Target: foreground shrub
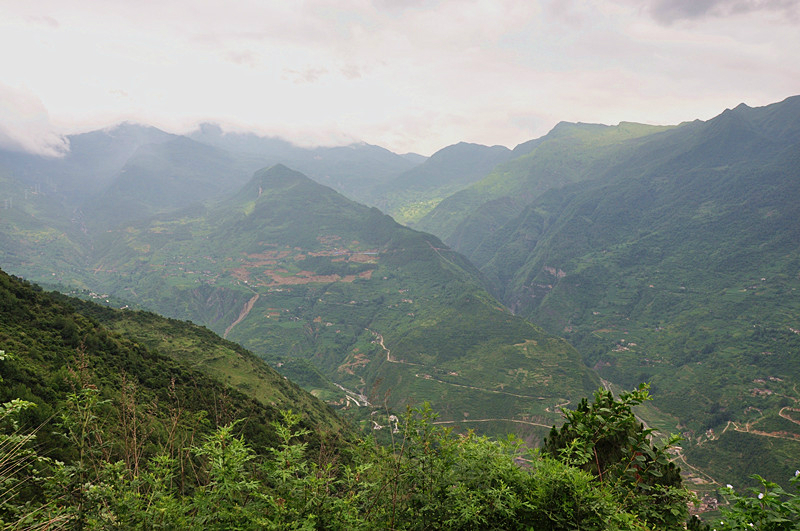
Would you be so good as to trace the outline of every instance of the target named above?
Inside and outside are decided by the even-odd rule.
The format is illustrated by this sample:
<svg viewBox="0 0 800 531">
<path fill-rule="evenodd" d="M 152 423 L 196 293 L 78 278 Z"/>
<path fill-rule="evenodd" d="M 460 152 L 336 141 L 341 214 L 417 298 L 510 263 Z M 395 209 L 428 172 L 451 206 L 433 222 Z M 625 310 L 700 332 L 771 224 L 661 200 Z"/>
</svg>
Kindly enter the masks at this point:
<svg viewBox="0 0 800 531">
<path fill-rule="evenodd" d="M 729 499 L 730 505 L 722 510 L 722 518 L 717 522 L 713 524 L 713 528 L 720 531 L 744 530 L 781 531 L 800 530 L 800 469 L 789 481 L 796 492 L 787 492 L 777 484 L 766 480 L 759 475 L 751 476 L 760 483 L 760 487 L 747 489 L 751 495 L 739 494 L 729 485 L 722 491 Z"/>
<path fill-rule="evenodd" d="M 5 435 L 4 462 L 20 462 L 0 479 L 11 487 L 0 503 L 4 525 L 10 528 L 85 529 L 265 529 L 397 530 L 477 529 L 618 530 L 671 529 L 652 514 L 671 513 L 677 498 L 662 498 L 656 480 L 648 483 L 625 472 L 633 469 L 639 477 L 655 476 L 664 466 L 661 453 L 649 447 L 648 431 L 632 428 L 627 414 L 632 397 L 624 395 L 619 403 L 601 398 L 604 406 L 596 411 L 586 405 L 573 415 L 558 435 L 585 434 L 567 441 L 558 458 L 527 449 L 516 437 L 496 441 L 470 432 L 463 436 L 437 424 L 429 405 L 408 410 L 388 447 L 365 440 L 344 459 L 336 447 L 308 449 L 308 430 L 301 428 L 300 416 L 288 411 L 271 426 L 279 444 L 259 455 L 242 436 L 240 421 L 219 427 L 185 450 L 189 457 L 178 459 L 168 449 L 142 462 L 108 459 L 98 411 L 104 404 L 90 388 L 70 394 L 57 424 L 77 456 L 70 464 L 38 459 L 35 449 L 17 434 Z M 620 440 L 620 433 L 626 433 L 629 447 L 620 449 L 617 461 L 600 459 L 601 441 Z M 38 486 L 45 496 L 28 498 L 16 485 L 29 482 Z M 603 464 L 600 475 L 587 466 L 586 455 Z M 2 411 L 18 410 L 23 406 L 11 404 Z M 769 496 L 781 494 L 772 484 Z"/>
</svg>

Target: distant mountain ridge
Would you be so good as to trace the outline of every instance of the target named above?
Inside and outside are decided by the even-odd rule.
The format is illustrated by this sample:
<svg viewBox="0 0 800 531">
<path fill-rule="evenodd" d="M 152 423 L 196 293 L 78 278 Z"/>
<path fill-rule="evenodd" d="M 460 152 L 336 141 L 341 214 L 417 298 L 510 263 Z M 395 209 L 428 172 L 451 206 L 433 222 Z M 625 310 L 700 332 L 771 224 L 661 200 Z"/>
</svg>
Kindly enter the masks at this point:
<svg viewBox="0 0 800 531">
<path fill-rule="evenodd" d="M 415 224 L 416 228 L 439 235 L 446 242 L 454 244 L 458 233 L 473 233 L 471 244 L 460 240 L 457 247 L 468 255 L 471 248 L 479 242 L 473 241 L 483 233 L 469 228 L 471 215 L 478 216 L 478 225 L 482 224 L 484 218 L 498 216 L 505 218 L 507 213 L 487 211 L 486 207 L 493 200 L 507 198 L 520 207 L 532 201 L 539 195 L 551 189 L 589 179 L 597 169 L 597 164 L 608 164 L 607 154 L 625 150 L 642 138 L 668 128 L 622 122 L 617 126 L 560 122 L 544 137 L 525 144 L 517 153 L 521 154 L 498 166 L 483 179 L 444 200 Z"/>
<path fill-rule="evenodd" d="M 486 146 L 461 142 L 438 151 L 420 165 L 407 171 L 390 181 L 378 185 L 371 193 L 370 202 L 392 215 L 401 222 L 407 224 L 419 219 L 436 206 L 436 199 L 446 197 L 485 177 L 496 166 L 514 156 L 512 151 L 502 146 Z"/>
<path fill-rule="evenodd" d="M 257 157 L 260 162 L 259 168 L 275 165 L 280 163 L 297 170 L 317 181 L 333 188 L 354 199 L 364 202 L 371 188 L 392 178 L 419 163 L 419 157 L 398 155 L 384 148 L 364 143 L 356 143 L 345 146 L 306 148 L 299 147 L 279 138 L 264 137 L 249 133 L 224 132 L 219 126 L 212 124 L 202 124 L 198 130 L 188 135 L 193 139 L 206 144 L 219 147 L 235 154 L 243 154 Z"/>
<path fill-rule="evenodd" d="M 362 143 L 338 147 L 301 148 L 281 139 L 258 136 L 250 133 L 227 133 L 214 124 L 205 124 L 189 135 L 174 135 L 149 126 L 124 123 L 102 130 L 67 136 L 71 149 L 62 157 L 46 157 L 0 149 L 0 173 L 57 201 L 66 211 L 77 210 L 95 220 L 102 217 L 102 222 L 142 219 L 166 210 L 183 207 L 194 201 L 203 202 L 215 200 L 236 190 L 258 169 L 282 163 L 299 169 L 318 181 L 354 197 L 361 197 L 374 186 L 411 168 L 425 158 L 411 154 L 399 156 L 383 148 Z"/>
<path fill-rule="evenodd" d="M 226 151 L 198 143 L 186 137 L 177 137 L 166 142 L 140 146 L 125 163 L 105 191 L 82 206 L 81 213 L 88 220 L 106 220 L 113 219 L 118 222 L 144 218 L 204 201 L 227 194 L 232 187 L 246 182 L 255 165 L 252 161 L 238 160 Z"/>
</svg>

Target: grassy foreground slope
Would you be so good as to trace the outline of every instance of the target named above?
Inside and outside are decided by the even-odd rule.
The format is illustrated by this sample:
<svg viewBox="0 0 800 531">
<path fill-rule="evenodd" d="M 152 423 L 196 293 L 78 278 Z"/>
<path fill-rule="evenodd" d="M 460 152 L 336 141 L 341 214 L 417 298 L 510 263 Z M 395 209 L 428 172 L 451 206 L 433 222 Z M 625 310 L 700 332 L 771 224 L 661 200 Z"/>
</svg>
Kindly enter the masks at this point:
<svg viewBox="0 0 800 531">
<path fill-rule="evenodd" d="M 110 458 L 130 457 L 135 445 L 138 455 L 149 455 L 171 445 L 188 444 L 190 438 L 237 419 L 245 419 L 239 429 L 260 448 L 275 446 L 278 440 L 269 423 L 280 418 L 280 410 L 293 409 L 303 415 L 305 426 L 314 432 L 317 441 L 325 434 L 349 435 L 352 431 L 334 412 L 239 347 L 218 338 L 205 329 L 186 323 L 169 320 L 147 313 L 113 310 L 48 292 L 0 271 L 0 370 L 0 403 L 19 398 L 37 404 L 25 412 L 22 420 L 29 430 L 41 426 L 37 439 L 47 456 L 69 461 L 77 449 L 66 446 L 58 434 L 59 412 L 67 405 L 69 394 L 96 393 L 103 433 L 94 444 Z M 251 388 L 235 385 L 238 378 L 253 378 L 253 372 L 260 382 Z M 207 359 L 228 360 L 219 366 Z"/>
<path fill-rule="evenodd" d="M 214 208 L 196 208 L 107 232 L 96 244 L 91 274 L 82 276 L 87 286 L 129 299 L 167 315 L 199 322 L 272 362 L 300 381 L 314 381 L 312 371 L 317 370 L 342 387 L 319 386 L 311 390 L 328 401 L 382 407 L 430 401 L 443 420 L 502 434 L 512 429 L 538 439 L 559 417 L 557 406 L 589 393 L 599 384 L 572 347 L 504 309 L 483 289 L 479 273 L 466 259 L 444 246 L 437 238 L 401 226 L 378 211 L 358 204 L 284 166 L 261 171 L 233 197 Z"/>
</svg>

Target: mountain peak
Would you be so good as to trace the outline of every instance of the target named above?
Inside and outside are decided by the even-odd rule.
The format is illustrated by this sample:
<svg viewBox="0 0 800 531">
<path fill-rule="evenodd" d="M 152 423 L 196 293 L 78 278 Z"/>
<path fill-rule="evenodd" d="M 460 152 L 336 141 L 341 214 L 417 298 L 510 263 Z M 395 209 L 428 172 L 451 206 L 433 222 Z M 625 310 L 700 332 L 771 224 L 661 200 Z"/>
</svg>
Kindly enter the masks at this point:
<svg viewBox="0 0 800 531">
<path fill-rule="evenodd" d="M 552 138 L 563 136 L 571 136 L 586 131 L 594 131 L 608 129 L 610 126 L 602 124 L 579 122 L 571 122 L 561 121 L 554 126 L 553 129 L 545 136 Z"/>
<path fill-rule="evenodd" d="M 244 197 L 251 197 L 255 194 L 258 198 L 265 190 L 285 190 L 298 185 L 309 185 L 322 187 L 305 175 L 282 164 L 277 164 L 257 171 L 249 182 L 242 189 L 239 193 L 240 198 L 244 193 Z"/>
<path fill-rule="evenodd" d="M 283 164 L 279 163 L 270 167 L 262 169 L 256 173 L 255 177 L 264 182 L 275 182 L 273 183 L 306 180 L 311 180 L 303 174 L 290 168 Z"/>
<path fill-rule="evenodd" d="M 501 157 L 505 154 L 508 154 L 512 151 L 505 147 L 497 145 L 493 146 L 488 146 L 480 144 L 464 142 L 459 143 L 445 147 L 434 153 L 428 160 L 431 162 L 444 159 L 452 159 L 462 157 L 474 157 L 478 156 L 483 157 L 493 154 Z"/>
</svg>

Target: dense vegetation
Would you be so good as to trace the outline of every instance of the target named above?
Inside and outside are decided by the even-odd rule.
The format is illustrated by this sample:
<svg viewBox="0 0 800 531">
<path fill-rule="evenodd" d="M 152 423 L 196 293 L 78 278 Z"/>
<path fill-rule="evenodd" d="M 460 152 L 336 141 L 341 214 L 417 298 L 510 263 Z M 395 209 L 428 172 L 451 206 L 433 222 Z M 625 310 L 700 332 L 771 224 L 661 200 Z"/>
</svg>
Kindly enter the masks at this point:
<svg viewBox="0 0 800 531">
<path fill-rule="evenodd" d="M 334 453 L 311 454 L 300 438 L 308 433 L 297 427 L 298 417 L 290 412 L 272 426 L 281 443 L 266 454 L 257 454 L 237 431 L 237 423 L 224 426 L 198 441 L 186 452 L 196 465 L 188 472 L 172 455 L 160 454 L 132 468 L 125 462 L 104 459 L 92 445 L 88 430 L 94 430 L 96 400 L 89 391 L 70 396 L 70 410 L 61 417 L 65 433 L 81 454 L 68 465 L 41 458 L 28 444 L 34 440 L 15 431 L 0 439 L 16 446 L 9 452 L 3 444 L 3 485 L 11 488 L 0 504 L 0 522 L 10 527 L 61 529 L 400 529 L 649 529 L 645 520 L 625 510 L 617 496 L 584 472 L 548 458 L 526 453 L 515 439 L 499 443 L 472 435 L 454 436 L 449 429 L 433 426 L 430 409 L 412 410 L 406 416 L 393 447 L 383 448 L 365 442 L 349 463 L 343 463 Z M 24 410 L 29 404 L 17 401 L 4 408 L 2 421 L 10 421 L 15 411 Z M 22 487 L 40 489 L 44 496 L 21 491 Z M 673 508 L 685 514 L 685 506 Z M 517 460 L 527 461 L 523 468 Z"/>
<path fill-rule="evenodd" d="M 368 438 L 360 443 L 324 407 L 269 370 L 247 352 L 192 324 L 165 319 L 146 312 L 120 311 L 50 293 L 0 273 L 0 383 L 0 522 L 4 529 L 346 529 L 682 529 L 691 497 L 668 453 L 676 437 L 659 444 L 634 416 L 632 408 L 649 399 L 646 386 L 615 399 L 606 391 L 597 391 L 593 403 L 583 400 L 575 410 L 566 410 L 563 427 L 553 427 L 542 454 L 512 436 L 497 441 L 442 426 L 429 406 L 410 409 L 387 428 L 385 447 Z M 790 529 L 797 517 L 797 497 L 764 480 L 759 503 L 726 489 L 732 500 L 725 529 L 740 529 L 754 521 L 763 523 L 762 529 Z M 227 384 L 211 377 L 204 349 L 229 357 Z M 261 387 L 240 386 L 255 399 L 232 389 L 239 377 L 235 359 L 257 373 Z M 299 407 L 303 413 L 293 413 L 287 407 Z"/>
<path fill-rule="evenodd" d="M 642 384 L 636 391 L 621 394 L 617 401 L 610 391 L 597 391 L 592 405 L 584 398 L 576 409 L 565 411 L 566 423 L 560 428 L 553 427 L 544 445 L 544 451 L 554 457 L 558 457 L 594 475 L 622 500 L 622 505 L 659 529 L 679 527 L 686 517 L 685 507 L 687 499 L 679 469 L 670 459 L 669 451 L 681 438 L 672 435 L 663 445 L 654 445 L 652 439 L 653 429 L 646 429 L 635 417 L 631 408 L 650 399 L 646 384 Z"/>
<path fill-rule="evenodd" d="M 590 476 L 538 458 L 529 471 L 514 461 L 525 453 L 519 441 L 497 443 L 473 435 L 463 438 L 436 424 L 429 408 L 409 412 L 399 432 L 390 434 L 398 443 L 387 449 L 368 442 L 358 447 L 330 435 L 349 432 L 303 397 L 303 393 L 262 366 L 258 377 L 271 388 L 269 397 L 254 400 L 187 365 L 204 367 L 203 349 L 224 357 L 232 349 L 243 363 L 249 354 L 195 326 L 140 312 L 122 312 L 46 292 L 3 273 L 0 277 L 0 342 L 4 347 L 0 365 L 2 413 L 0 518 L 8 527 L 98 529 L 177 527 L 202 528 L 413 528 L 489 526 L 509 528 L 526 522 L 579 519 L 602 529 L 604 520 L 628 519 L 610 493 L 592 486 Z M 556 515 L 551 490 L 567 489 L 568 511 Z M 287 412 L 289 407 L 301 408 L 303 415 Z M 156 345 L 171 357 L 159 354 Z"/>
<path fill-rule="evenodd" d="M 165 401 L 150 400 L 151 387 L 135 385 L 133 375 L 142 373 L 119 338 L 105 335 L 96 324 L 90 347 L 78 345 L 76 362 L 60 374 L 68 387 L 61 392 L 50 382 L 54 396 L 47 397 L 22 384 L 21 368 L 33 369 L 39 360 L 24 346 L 30 337 L 55 361 L 63 354 L 61 338 L 49 333 L 48 326 L 54 313 L 79 318 L 64 305 L 16 280 L 4 277 L 4 300 L 26 310 L 27 327 L 14 318 L 3 321 L 3 341 L 15 349 L 0 360 L 5 385 L 33 400 L 11 398 L 0 409 L 0 524 L 9 529 L 519 529 L 537 528 L 558 529 L 678 529 L 690 495 L 677 484 L 670 500 L 641 493 L 648 484 L 635 478 L 625 485 L 572 467 L 599 448 L 598 435 L 632 419 L 630 396 L 601 404 L 614 410 L 603 416 L 599 433 L 586 433 L 558 460 L 530 451 L 514 436 L 500 442 L 438 426 L 429 406 L 411 410 L 391 429 L 391 444 L 385 448 L 367 440 L 358 446 L 323 438 L 301 423 L 301 416 L 286 410 L 272 421 L 269 408 L 239 409 L 243 399 L 233 396 L 225 408 L 238 419 L 223 425 L 210 418 L 200 395 L 186 397 L 182 383 L 164 384 Z M 646 435 L 638 448 L 623 447 L 614 458 L 640 469 L 638 451 L 650 445 Z M 166 359 L 151 355 L 148 365 L 152 373 L 183 370 Z M 105 367 L 125 362 L 131 373 L 115 383 Z M 66 327 L 67 339 L 86 330 Z M 206 394 L 214 387 L 198 377 Z"/>
<path fill-rule="evenodd" d="M 437 529 L 663 530 L 684 529 L 690 495 L 681 485 L 679 472 L 666 459 L 668 446 L 656 447 L 648 431 L 637 427 L 630 406 L 647 398 L 646 388 L 622 395 L 618 402 L 600 390 L 594 402 L 569 413 L 562 429 L 555 429 L 547 451 L 556 458 L 529 450 L 513 437 L 498 441 L 469 434 L 456 436 L 451 429 L 435 425 L 435 416 L 428 406 L 410 410 L 392 432 L 392 443 L 384 448 L 368 440 L 344 453 L 338 445 L 311 450 L 298 415 L 286 410 L 270 427 L 279 441 L 264 452 L 255 451 L 242 434 L 239 420 L 221 427 L 178 450 L 169 446 L 147 458 L 130 451 L 117 461 L 105 450 L 111 443 L 96 388 L 89 385 L 69 394 L 55 424 L 75 454 L 68 463 L 43 456 L 35 444 L 38 432 L 21 430 L 17 417 L 36 405 L 16 398 L 0 408 L 0 523 L 4 529 Z M 731 499 L 714 528 L 733 530 L 759 529 L 772 531 L 798 529 L 800 510 L 800 497 L 758 477 L 764 487 L 750 497 L 736 494 L 730 486 L 722 491 Z M 711 529 L 695 516 L 688 521 L 689 529 Z M 593 473 L 580 469 L 601 464 Z"/>
</svg>

